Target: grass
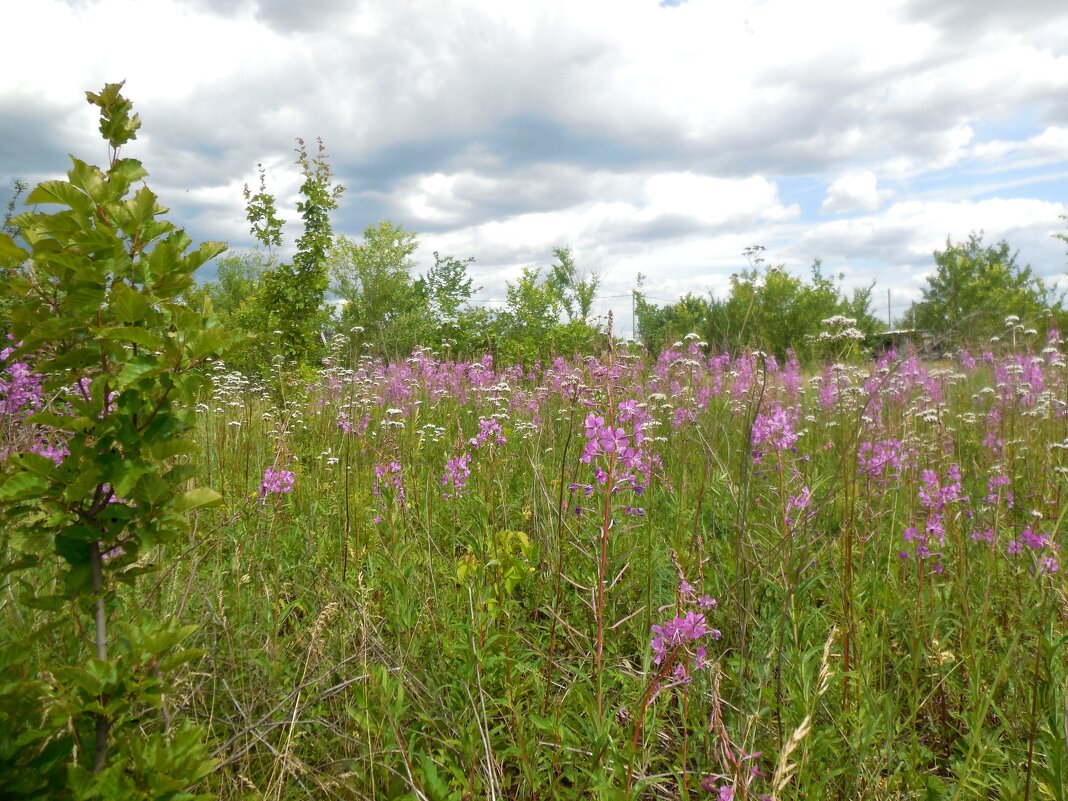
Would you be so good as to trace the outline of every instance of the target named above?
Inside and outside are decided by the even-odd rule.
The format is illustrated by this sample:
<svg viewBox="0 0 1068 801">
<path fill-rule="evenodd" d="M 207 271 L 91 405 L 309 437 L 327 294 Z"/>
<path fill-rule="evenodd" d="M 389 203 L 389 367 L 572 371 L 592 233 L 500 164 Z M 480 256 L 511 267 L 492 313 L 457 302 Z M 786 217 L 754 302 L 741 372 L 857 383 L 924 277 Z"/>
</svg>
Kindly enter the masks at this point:
<svg viewBox="0 0 1068 801">
<path fill-rule="evenodd" d="M 1068 793 L 1064 573 L 1060 571 L 1068 426 L 1068 367 L 1055 347 L 1033 356 L 1007 353 L 971 364 L 884 360 L 877 365 L 830 366 L 807 377 L 754 355 L 710 358 L 692 344 L 650 363 L 631 356 L 558 362 L 531 370 L 445 362 L 424 354 L 391 366 L 365 359 L 352 368 L 328 367 L 307 382 L 280 372 L 270 392 L 219 366 L 213 394 L 201 403 L 202 481 L 224 492 L 225 507 L 200 514 L 181 558 L 142 585 L 140 602 L 160 614 L 200 624 L 196 643 L 206 653 L 169 692 L 167 710 L 205 723 L 221 766 L 202 790 L 220 798 L 453 799 L 619 798 L 1064 799 Z M 703 613 L 705 631 L 672 637 L 657 655 L 652 630 L 688 613 Z M 626 450 L 589 453 L 590 414 L 626 436 Z M 294 473 L 292 492 L 262 492 L 267 467 Z M 468 453 L 470 475 L 443 485 L 447 462 Z M 505 439 L 471 443 L 492 419 Z"/>
</svg>

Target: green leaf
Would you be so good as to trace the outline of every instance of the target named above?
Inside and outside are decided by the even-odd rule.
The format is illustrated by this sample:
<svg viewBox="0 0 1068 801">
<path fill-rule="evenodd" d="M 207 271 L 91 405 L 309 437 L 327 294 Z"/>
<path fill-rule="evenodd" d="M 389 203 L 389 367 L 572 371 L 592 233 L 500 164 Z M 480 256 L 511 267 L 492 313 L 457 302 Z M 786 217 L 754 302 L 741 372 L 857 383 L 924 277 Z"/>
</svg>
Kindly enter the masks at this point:
<svg viewBox="0 0 1068 801">
<path fill-rule="evenodd" d="M 39 496 L 45 493 L 47 489 L 47 482 L 40 476 L 25 472 L 18 472 L 6 478 L 0 485 L 0 501 L 22 500 Z"/>
<path fill-rule="evenodd" d="M 63 499 L 69 502 L 78 502 L 87 498 L 101 483 L 103 476 L 103 471 L 97 463 L 91 463 L 84 466 L 81 471 L 64 490 Z"/>
<path fill-rule="evenodd" d="M 83 190 L 94 201 L 98 203 L 106 200 L 107 190 L 106 175 L 97 167 L 86 163 L 76 158 L 72 157 L 73 168 L 68 173 L 68 177 L 72 185 Z"/>
<path fill-rule="evenodd" d="M 55 472 L 56 466 L 52 460 L 38 454 L 30 452 L 26 452 L 20 454 L 12 460 L 29 473 L 37 475 L 46 478 Z"/>
<path fill-rule="evenodd" d="M 40 183 L 28 196 L 26 200 L 27 204 L 60 204 L 70 207 L 84 219 L 92 218 L 94 207 L 92 200 L 82 191 L 68 181 L 52 180 Z"/>
<path fill-rule="evenodd" d="M 155 350 L 161 349 L 164 344 L 162 337 L 145 328 L 129 326 L 112 326 L 97 330 L 96 335 L 98 339 L 114 341 L 121 341 L 139 345 Z"/>
<path fill-rule="evenodd" d="M 230 342 L 231 334 L 220 327 L 214 327 L 203 332 L 190 339 L 190 354 L 193 359 L 202 359 L 214 355 Z"/>
<path fill-rule="evenodd" d="M 29 608 L 47 611 L 56 612 L 62 609 L 69 603 L 69 599 L 63 595 L 57 594 L 49 594 L 45 595 L 27 596 L 20 599 L 20 602 Z"/>
<path fill-rule="evenodd" d="M 160 366 L 156 363 L 154 359 L 143 357 L 136 357 L 125 364 L 119 373 L 116 380 L 116 387 L 120 390 L 125 389 L 146 375 L 160 372 Z"/>
<path fill-rule="evenodd" d="M 222 502 L 222 495 L 216 491 L 210 488 L 200 487 L 188 491 L 177 497 L 174 503 L 174 509 L 181 513 L 208 506 L 216 505 Z"/>
<path fill-rule="evenodd" d="M 90 658 L 86 663 L 85 668 L 85 673 L 101 686 L 106 687 L 116 682 L 118 678 L 117 667 L 115 663 L 94 658 Z"/>
<path fill-rule="evenodd" d="M 197 444 L 186 439 L 173 438 L 168 440 L 161 441 L 152 445 L 150 451 L 152 457 L 161 461 L 172 458 L 176 456 L 195 456 L 201 451 Z"/>
<path fill-rule="evenodd" d="M 20 264 L 29 258 L 30 254 L 16 244 L 12 238 L 6 234 L 0 233 L 0 265 L 14 266 Z"/>
<path fill-rule="evenodd" d="M 130 323 L 140 322 L 144 319 L 150 307 L 150 303 L 147 297 L 133 289 L 123 282 L 116 282 L 111 287 L 109 302 L 109 309 L 119 322 Z"/>
<path fill-rule="evenodd" d="M 127 187 L 132 183 L 147 176 L 148 172 L 143 166 L 141 162 L 135 159 L 123 158 L 116 161 L 108 171 L 109 178 L 114 183 L 121 183 Z"/>
<path fill-rule="evenodd" d="M 149 464 L 141 463 L 136 464 L 128 462 L 124 462 L 122 466 L 114 473 L 112 480 L 114 491 L 118 497 L 125 497 L 132 489 L 140 478 L 142 476 L 153 469 L 153 465 Z"/>
<path fill-rule="evenodd" d="M 139 228 L 151 222 L 157 214 L 164 213 L 166 209 L 157 203 L 157 196 L 148 187 L 142 187 L 137 191 L 132 199 L 126 202 L 125 206 L 133 223 Z"/>
<path fill-rule="evenodd" d="M 144 474 L 137 483 L 132 497 L 153 507 L 158 505 L 172 495 L 172 486 L 158 475 L 152 474 Z"/>
</svg>

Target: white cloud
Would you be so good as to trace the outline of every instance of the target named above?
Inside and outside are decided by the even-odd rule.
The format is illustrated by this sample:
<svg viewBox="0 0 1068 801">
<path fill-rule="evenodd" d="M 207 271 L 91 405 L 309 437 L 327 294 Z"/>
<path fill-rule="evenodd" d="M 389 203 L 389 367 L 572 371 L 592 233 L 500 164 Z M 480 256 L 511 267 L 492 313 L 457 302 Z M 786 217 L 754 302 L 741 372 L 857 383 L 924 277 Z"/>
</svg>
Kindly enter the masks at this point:
<svg viewBox="0 0 1068 801">
<path fill-rule="evenodd" d="M 239 186 L 257 181 L 253 166 L 264 161 L 291 231 L 296 228 L 293 138 L 324 136 L 338 180 L 347 186 L 337 226 L 351 235 L 384 216 L 422 233 L 423 249 L 477 256 L 481 282 L 496 287 L 522 263 L 547 263 L 552 246 L 567 243 L 607 273 L 606 291 L 626 291 L 639 270 L 650 275 L 650 295 L 724 288 L 746 245 L 764 243 L 797 270 L 819 255 L 838 268 L 853 267 L 848 279 L 915 286 L 933 248 L 981 227 L 1021 248 L 1048 275 L 1064 267 L 1049 233 L 1064 207 L 1048 201 L 1068 184 L 1068 5 L 1040 0 L 872 0 L 692 2 L 665 9 L 655 0 L 547 0 L 535 3 L 464 0 L 418 3 L 401 0 L 153 0 L 39 0 L 15 4 L 6 17 L 12 29 L 41 34 L 10 38 L 8 60 L 35 68 L 14 71 L 0 89 L 0 179 L 40 178 L 67 168 L 62 152 L 100 153 L 93 115 L 81 92 L 123 77 L 145 125 L 129 153 L 145 161 L 153 188 L 185 215 L 193 233 L 249 242 Z M 1029 121 L 1026 134 L 976 143 L 977 133 L 1016 119 Z M 1042 179 L 990 173 L 1046 165 Z M 56 54 L 78 54 L 76 71 L 69 58 L 39 58 L 42 37 Z M 820 187 L 796 202 L 792 186 Z M 1014 198 L 968 198 L 1011 191 Z"/>
<path fill-rule="evenodd" d="M 865 170 L 857 172 L 849 172 L 838 177 L 829 187 L 826 198 L 821 205 L 821 214 L 833 213 L 837 214 L 876 210 L 893 193 L 887 190 L 879 190 L 877 178 L 873 172 Z"/>
<path fill-rule="evenodd" d="M 975 158 L 991 162 L 1004 161 L 1010 159 L 1022 159 L 1027 164 L 1033 166 L 1068 161 L 1068 127 L 1050 126 L 1038 134 L 1023 140 L 994 140 L 975 145 L 971 152 Z"/>
<path fill-rule="evenodd" d="M 758 218 L 783 219 L 796 215 L 798 209 L 782 207 L 775 184 L 762 177 L 740 179 L 723 179 L 686 173 L 664 173 L 649 177 L 645 182 L 645 194 L 647 202 L 638 215 L 640 219 L 647 221 L 666 215 L 690 216 L 702 225 L 723 225 L 736 220 L 752 220 Z"/>
</svg>

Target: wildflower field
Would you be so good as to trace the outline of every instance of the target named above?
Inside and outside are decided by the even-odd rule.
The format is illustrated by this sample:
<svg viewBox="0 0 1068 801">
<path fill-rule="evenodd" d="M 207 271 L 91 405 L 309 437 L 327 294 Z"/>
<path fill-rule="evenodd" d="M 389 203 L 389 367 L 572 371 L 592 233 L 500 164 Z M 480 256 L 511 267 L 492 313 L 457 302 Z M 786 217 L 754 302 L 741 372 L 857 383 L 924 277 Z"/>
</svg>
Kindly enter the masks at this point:
<svg viewBox="0 0 1068 801">
<path fill-rule="evenodd" d="M 214 764 L 195 789 L 220 798 L 842 798 L 1065 798 L 1068 791 L 1064 574 L 1060 569 L 1068 429 L 1068 366 L 1056 331 L 1046 343 L 928 363 L 912 356 L 806 371 L 758 353 L 717 354 L 690 338 L 652 360 L 622 352 L 520 368 L 443 360 L 422 352 L 400 363 L 332 358 L 313 380 L 279 368 L 268 389 L 216 363 L 196 406 L 197 482 L 221 491 L 223 503 L 201 509 L 167 561 L 151 546 L 130 557 L 121 545 L 101 556 L 121 575 L 165 564 L 113 601 L 116 618 L 141 608 L 196 629 L 187 643 L 198 648 L 158 691 L 160 710 L 137 719 L 144 732 L 188 719 L 202 725 Z M 62 439 L 19 421 L 55 399 L 43 396 L 33 366 L 4 352 L 4 448 L 33 451 L 59 465 L 68 457 Z M 19 608 L 9 581 L 0 613 L 4 631 L 31 630 L 56 610 Z M 22 665 L 80 646 L 44 635 Z"/>
<path fill-rule="evenodd" d="M 329 214 L 337 198 L 321 143 L 318 157 L 299 144 L 305 229 L 292 262 L 262 271 L 252 301 L 221 317 L 193 275 L 226 246 L 200 245 L 167 220 L 140 162 L 119 155 L 141 125 L 117 83 L 85 96 L 98 109 L 109 159 L 105 170 L 74 158 L 66 179 L 41 182 L 0 232 L 0 587 L 0 799 L 144 801 L 327 799 L 940 799 L 1068 797 L 1068 606 L 1062 569 L 1068 439 L 1068 363 L 1056 323 L 1063 310 L 1036 282 L 1026 326 L 1012 316 L 985 349 L 927 362 L 908 352 L 866 360 L 861 342 L 872 341 L 816 267 L 810 289 L 773 271 L 736 283 L 737 347 L 710 346 L 696 334 L 631 349 L 585 319 L 595 283 L 579 278 L 565 248 L 549 285 L 533 269 L 497 334 L 467 341 L 499 344 L 495 356 L 456 358 L 425 349 L 388 361 L 384 326 L 374 343 L 340 335 L 323 357 Z M 773 356 L 742 346 L 750 311 L 759 306 L 762 331 L 782 317 L 741 290 L 788 289 L 820 335 L 794 335 L 807 367 L 780 340 Z M 440 351 L 449 354 L 471 283 L 462 260 L 435 258 L 418 321 L 437 307 Z M 250 194 L 249 219 L 269 248 L 280 236 L 272 198 Z M 675 309 L 652 328 L 660 338 L 682 319 Z M 240 270 L 219 298 L 245 296 Z M 537 298 L 538 315 L 520 314 L 522 294 Z"/>
</svg>

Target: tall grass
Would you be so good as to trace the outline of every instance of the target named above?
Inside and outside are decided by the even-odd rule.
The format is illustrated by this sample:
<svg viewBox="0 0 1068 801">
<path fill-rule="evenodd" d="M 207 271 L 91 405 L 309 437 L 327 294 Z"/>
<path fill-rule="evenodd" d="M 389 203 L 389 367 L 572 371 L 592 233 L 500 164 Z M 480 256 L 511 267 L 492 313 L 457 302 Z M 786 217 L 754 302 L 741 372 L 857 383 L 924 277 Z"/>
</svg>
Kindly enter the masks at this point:
<svg viewBox="0 0 1068 801">
<path fill-rule="evenodd" d="M 226 506 L 201 515 L 178 564 L 144 592 L 144 602 L 199 626 L 204 658 L 169 695 L 167 710 L 208 724 L 222 765 L 203 790 L 223 798 L 777 798 L 1065 798 L 1068 794 L 1064 574 L 1060 569 L 1068 429 L 1068 368 L 1056 339 L 1045 349 L 963 357 L 937 365 L 888 357 L 871 366 L 832 365 L 810 374 L 758 354 L 708 355 L 697 341 L 665 352 L 654 364 L 626 354 L 523 368 L 443 361 L 424 353 L 398 364 L 327 365 L 312 381 L 280 368 L 267 389 L 218 367 L 213 394 L 200 405 L 203 482 L 224 491 Z M 263 483 L 267 469 L 294 473 L 291 492 Z"/>
</svg>

